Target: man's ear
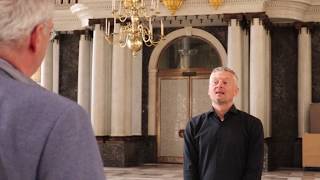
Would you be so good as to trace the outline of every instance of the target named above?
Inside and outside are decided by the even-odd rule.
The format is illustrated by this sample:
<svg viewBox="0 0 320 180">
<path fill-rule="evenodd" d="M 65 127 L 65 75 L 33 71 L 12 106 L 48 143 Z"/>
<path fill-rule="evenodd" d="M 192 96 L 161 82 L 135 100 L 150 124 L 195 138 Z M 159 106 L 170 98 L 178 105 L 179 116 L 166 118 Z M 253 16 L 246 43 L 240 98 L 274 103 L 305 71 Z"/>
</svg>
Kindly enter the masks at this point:
<svg viewBox="0 0 320 180">
<path fill-rule="evenodd" d="M 30 38 L 29 46 L 29 50 L 35 53 L 35 52 L 39 51 L 41 44 L 42 38 L 43 38 L 42 34 L 44 29 L 44 25 L 42 24 L 40 24 L 36 26 L 35 27 L 31 33 Z"/>
<path fill-rule="evenodd" d="M 236 87 L 234 96 L 237 96 L 239 92 L 239 87 Z"/>
</svg>

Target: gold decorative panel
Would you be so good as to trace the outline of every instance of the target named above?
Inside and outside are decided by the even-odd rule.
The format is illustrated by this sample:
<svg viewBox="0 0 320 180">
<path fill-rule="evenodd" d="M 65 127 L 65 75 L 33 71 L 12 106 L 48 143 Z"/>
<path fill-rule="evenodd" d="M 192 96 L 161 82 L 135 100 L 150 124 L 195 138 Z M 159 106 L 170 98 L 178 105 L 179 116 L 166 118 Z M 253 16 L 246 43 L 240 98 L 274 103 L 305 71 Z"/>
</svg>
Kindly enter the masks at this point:
<svg viewBox="0 0 320 180">
<path fill-rule="evenodd" d="M 174 15 L 176 11 L 180 8 L 183 2 L 183 0 L 162 0 L 163 3 L 166 8 L 170 11 L 172 15 Z"/>
<path fill-rule="evenodd" d="M 216 9 L 221 6 L 224 0 L 209 0 L 209 3 Z"/>
</svg>

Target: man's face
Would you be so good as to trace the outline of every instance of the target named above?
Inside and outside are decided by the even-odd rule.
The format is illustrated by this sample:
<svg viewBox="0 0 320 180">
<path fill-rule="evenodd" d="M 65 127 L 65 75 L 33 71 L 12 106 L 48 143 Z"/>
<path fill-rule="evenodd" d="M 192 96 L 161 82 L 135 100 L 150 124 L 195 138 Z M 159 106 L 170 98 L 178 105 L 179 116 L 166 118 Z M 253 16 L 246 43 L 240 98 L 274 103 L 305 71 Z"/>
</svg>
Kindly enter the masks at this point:
<svg viewBox="0 0 320 180">
<path fill-rule="evenodd" d="M 233 103 L 233 98 L 237 95 L 238 91 L 238 89 L 235 78 L 232 73 L 225 71 L 217 71 L 219 72 L 212 73 L 210 77 L 209 87 L 208 94 L 213 103 L 219 105 L 230 103 Z"/>
</svg>

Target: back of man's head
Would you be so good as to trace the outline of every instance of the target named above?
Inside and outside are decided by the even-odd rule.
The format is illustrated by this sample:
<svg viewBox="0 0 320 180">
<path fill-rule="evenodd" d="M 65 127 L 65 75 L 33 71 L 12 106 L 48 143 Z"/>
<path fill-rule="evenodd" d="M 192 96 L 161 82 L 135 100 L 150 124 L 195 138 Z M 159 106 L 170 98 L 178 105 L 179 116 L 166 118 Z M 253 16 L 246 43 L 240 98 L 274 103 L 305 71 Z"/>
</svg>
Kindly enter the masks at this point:
<svg viewBox="0 0 320 180">
<path fill-rule="evenodd" d="M 34 27 L 38 24 L 52 18 L 53 6 L 53 0 L 0 0 L 0 42 L 0 46 L 16 45 L 24 37 L 30 34 Z"/>
</svg>

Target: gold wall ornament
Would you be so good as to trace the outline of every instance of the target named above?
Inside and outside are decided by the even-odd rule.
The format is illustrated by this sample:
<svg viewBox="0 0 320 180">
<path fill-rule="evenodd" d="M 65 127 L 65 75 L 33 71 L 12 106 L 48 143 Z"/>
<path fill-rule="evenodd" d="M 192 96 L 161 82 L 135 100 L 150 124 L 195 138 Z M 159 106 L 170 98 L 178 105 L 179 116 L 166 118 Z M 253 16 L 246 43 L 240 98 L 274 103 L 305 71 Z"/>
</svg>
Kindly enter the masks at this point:
<svg viewBox="0 0 320 180">
<path fill-rule="evenodd" d="M 216 9 L 221 6 L 224 0 L 209 0 L 209 3 Z"/>
<path fill-rule="evenodd" d="M 112 0 L 112 13 L 113 19 L 106 19 L 106 26 L 105 39 L 110 43 L 114 43 L 113 38 L 114 34 L 119 36 L 119 40 L 118 40 L 120 47 L 126 47 L 131 50 L 134 56 L 142 49 L 143 43 L 147 46 L 154 46 L 160 42 L 164 37 L 164 33 L 163 20 L 160 21 L 161 34 L 159 38 L 154 38 L 153 27 L 152 23 L 155 19 L 155 17 L 159 12 L 159 6 L 160 0 L 151 0 L 151 4 L 149 8 L 147 8 L 143 0 L 120 0 L 119 4 L 116 9 L 116 0 Z M 113 33 L 110 32 L 110 27 L 113 20 Z"/>
<path fill-rule="evenodd" d="M 162 0 L 163 3 L 166 8 L 170 11 L 172 15 L 174 15 L 176 11 L 180 8 L 183 2 L 183 0 Z"/>
</svg>

